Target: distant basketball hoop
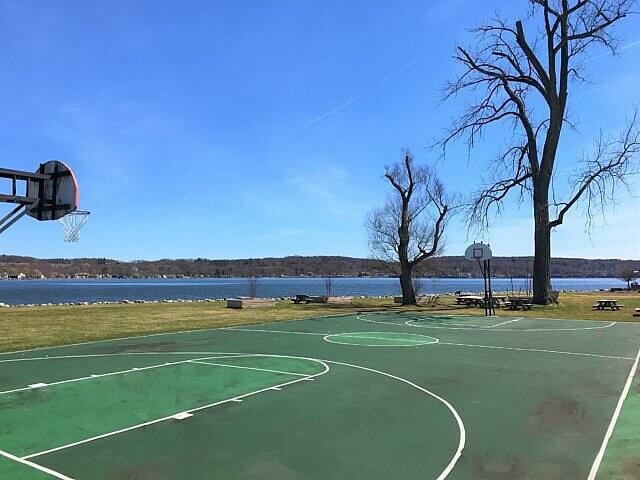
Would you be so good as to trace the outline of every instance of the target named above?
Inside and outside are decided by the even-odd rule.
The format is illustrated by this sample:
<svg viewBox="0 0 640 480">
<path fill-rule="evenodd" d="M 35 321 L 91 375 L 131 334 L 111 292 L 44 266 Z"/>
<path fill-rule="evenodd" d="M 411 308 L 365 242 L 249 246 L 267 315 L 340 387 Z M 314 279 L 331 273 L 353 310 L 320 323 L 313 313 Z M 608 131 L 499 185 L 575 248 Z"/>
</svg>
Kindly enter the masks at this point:
<svg viewBox="0 0 640 480">
<path fill-rule="evenodd" d="M 492 252 L 490 247 L 488 244 L 480 243 L 473 243 L 465 250 L 465 259 L 472 261 L 477 261 L 483 275 L 484 285 L 484 303 L 485 316 L 495 315 L 495 309 L 491 284 L 491 264 Z"/>
<path fill-rule="evenodd" d="M 465 258 L 472 261 L 474 260 L 479 261 L 490 260 L 492 257 L 492 252 L 489 245 L 481 243 L 474 243 L 468 247 L 465 252 Z"/>
</svg>

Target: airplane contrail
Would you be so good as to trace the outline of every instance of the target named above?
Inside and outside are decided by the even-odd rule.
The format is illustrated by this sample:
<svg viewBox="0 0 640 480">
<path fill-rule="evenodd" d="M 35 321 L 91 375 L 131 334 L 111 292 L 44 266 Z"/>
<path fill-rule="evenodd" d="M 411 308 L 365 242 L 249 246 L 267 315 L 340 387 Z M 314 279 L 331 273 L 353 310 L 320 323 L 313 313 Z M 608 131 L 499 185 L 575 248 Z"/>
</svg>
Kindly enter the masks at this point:
<svg viewBox="0 0 640 480">
<path fill-rule="evenodd" d="M 305 129 L 317 123 L 325 118 L 338 112 L 360 99 L 362 95 L 358 94 L 337 107 L 333 109 L 326 112 L 307 123 L 304 127 Z"/>
<path fill-rule="evenodd" d="M 340 105 L 314 118 L 302 128 L 305 129 L 310 127 L 324 119 L 344 109 L 360 99 L 363 95 L 380 86 L 390 79 L 394 75 L 404 72 L 414 67 L 421 62 L 417 60 L 413 60 L 393 70 L 379 78 L 377 82 L 372 86 L 368 88 L 363 92 L 357 95 L 356 95 Z"/>
</svg>

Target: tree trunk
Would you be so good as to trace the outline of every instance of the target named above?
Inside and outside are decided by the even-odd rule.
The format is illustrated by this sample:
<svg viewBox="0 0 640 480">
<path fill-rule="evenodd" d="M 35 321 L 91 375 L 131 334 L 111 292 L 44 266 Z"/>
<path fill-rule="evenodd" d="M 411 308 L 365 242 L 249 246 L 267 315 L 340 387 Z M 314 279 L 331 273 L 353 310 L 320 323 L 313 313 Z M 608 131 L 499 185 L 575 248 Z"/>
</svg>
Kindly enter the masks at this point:
<svg viewBox="0 0 640 480">
<path fill-rule="evenodd" d="M 416 298 L 414 289 L 413 284 L 412 271 L 410 266 L 406 265 L 401 265 L 400 283 L 401 285 L 403 301 L 402 304 L 405 305 L 416 305 Z"/>
<path fill-rule="evenodd" d="M 548 185 L 539 185 L 534 190 L 534 253 L 533 276 L 533 303 L 537 304 L 546 305 L 551 302 L 551 277 L 550 273 L 551 261 L 551 230 L 549 224 Z"/>
</svg>

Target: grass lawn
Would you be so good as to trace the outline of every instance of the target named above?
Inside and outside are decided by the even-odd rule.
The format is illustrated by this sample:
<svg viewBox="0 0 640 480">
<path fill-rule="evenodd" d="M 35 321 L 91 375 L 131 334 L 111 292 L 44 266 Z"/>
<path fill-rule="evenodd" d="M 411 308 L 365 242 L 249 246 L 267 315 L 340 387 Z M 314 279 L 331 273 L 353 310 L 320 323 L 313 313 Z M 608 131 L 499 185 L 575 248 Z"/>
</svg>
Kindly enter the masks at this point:
<svg viewBox="0 0 640 480">
<path fill-rule="evenodd" d="M 336 315 L 353 313 L 358 311 L 387 310 L 399 311 L 410 310 L 467 314 L 477 315 L 482 310 L 473 308 L 457 308 L 453 306 L 453 297 L 443 296 L 438 307 L 403 307 L 392 304 L 392 298 L 376 299 L 354 299 L 352 304 L 321 304 L 295 305 L 290 302 L 279 302 L 273 307 L 239 310 L 226 309 L 224 302 L 166 304 L 162 303 L 142 304 L 34 307 L 7 308 L 0 311 L 0 351 L 8 351 L 154 333 L 199 329 L 316 317 L 326 315 Z M 496 311 L 497 316 L 516 317 L 536 317 L 595 320 L 628 321 L 640 320 L 631 316 L 635 307 L 640 307 L 640 294 L 612 294 L 600 293 L 561 294 L 559 306 L 534 307 L 531 311 Z M 591 305 L 600 298 L 618 299 L 624 306 L 623 311 L 592 311 Z"/>
</svg>

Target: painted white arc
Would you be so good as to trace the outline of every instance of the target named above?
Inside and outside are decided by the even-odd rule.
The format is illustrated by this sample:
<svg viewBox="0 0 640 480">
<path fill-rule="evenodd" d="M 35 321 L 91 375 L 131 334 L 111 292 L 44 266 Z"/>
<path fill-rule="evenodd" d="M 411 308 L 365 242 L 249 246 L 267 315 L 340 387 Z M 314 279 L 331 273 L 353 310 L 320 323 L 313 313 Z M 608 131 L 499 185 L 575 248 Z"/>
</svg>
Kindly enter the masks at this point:
<svg viewBox="0 0 640 480">
<path fill-rule="evenodd" d="M 324 365 L 325 371 L 275 386 L 281 388 L 285 386 L 304 381 L 311 381 L 329 371 L 329 364 L 341 365 L 375 373 L 404 383 L 428 395 L 442 403 L 450 411 L 456 422 L 459 432 L 459 440 L 454 454 L 436 480 L 444 480 L 451 472 L 460 458 L 466 442 L 466 432 L 462 419 L 456 410 L 448 401 L 436 394 L 406 379 L 378 370 L 362 366 L 342 362 L 295 356 L 262 354 L 254 354 L 241 352 L 161 352 L 165 355 L 177 354 L 176 355 L 188 354 L 231 355 L 239 357 L 260 357 L 291 358 L 314 361 Z M 21 458 L 15 457 L 23 463 L 27 462 L 32 458 L 73 447 L 157 423 L 174 419 L 176 414 L 161 418 L 76 442 L 25 456 Z M 182 415 L 202 410 L 221 404 L 229 402 L 242 402 L 243 398 L 272 389 L 274 387 L 269 387 L 260 390 L 182 412 Z M 91 358 L 95 355 L 78 355 L 73 358 Z M 74 480 L 67 477 L 59 476 L 60 480 Z M 55 359 L 55 357 L 44 357 L 48 359 Z M 116 355 L 131 355 L 125 353 Z"/>
</svg>

